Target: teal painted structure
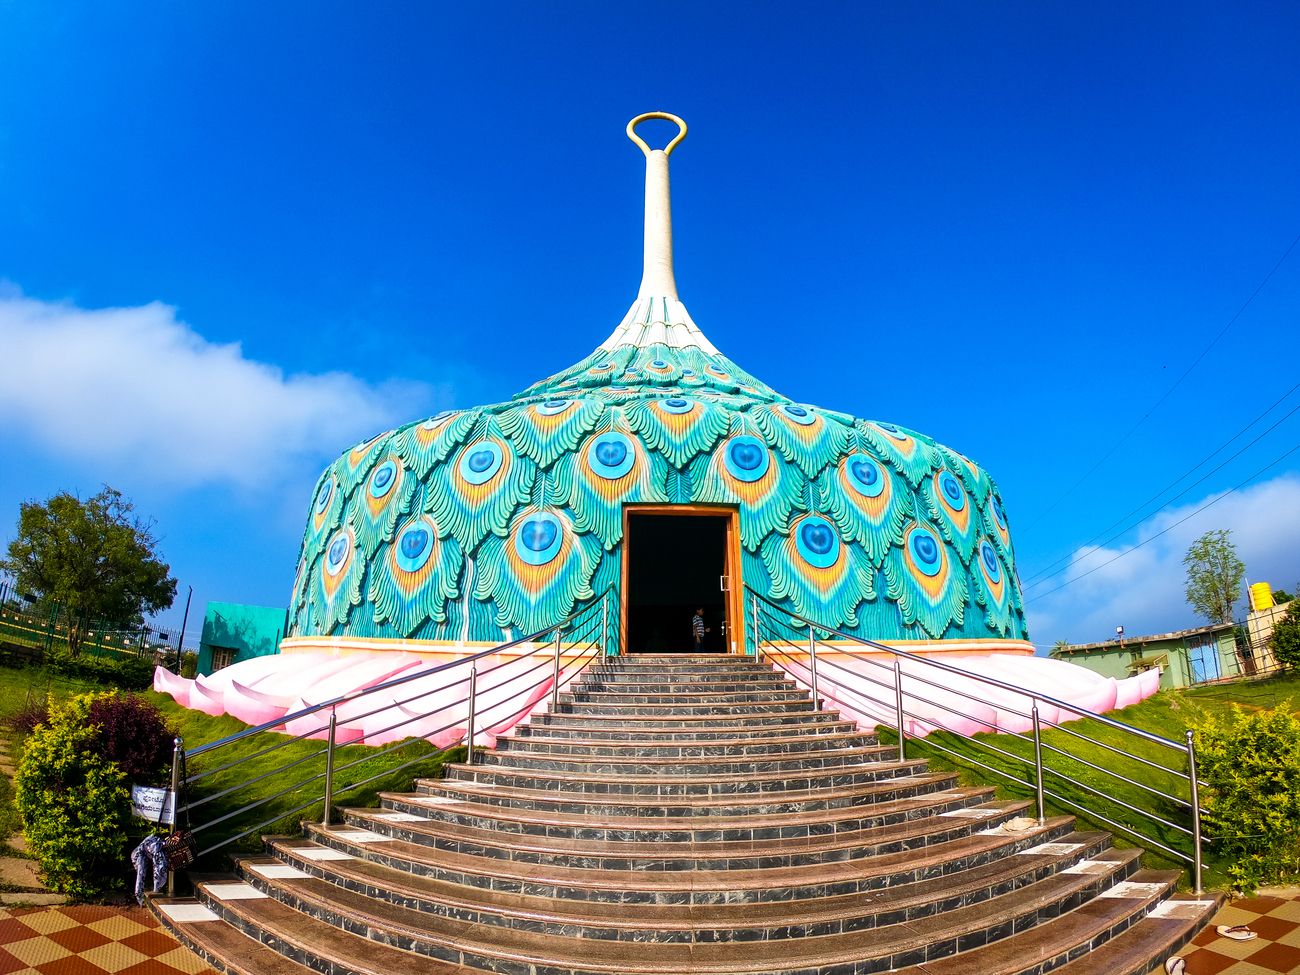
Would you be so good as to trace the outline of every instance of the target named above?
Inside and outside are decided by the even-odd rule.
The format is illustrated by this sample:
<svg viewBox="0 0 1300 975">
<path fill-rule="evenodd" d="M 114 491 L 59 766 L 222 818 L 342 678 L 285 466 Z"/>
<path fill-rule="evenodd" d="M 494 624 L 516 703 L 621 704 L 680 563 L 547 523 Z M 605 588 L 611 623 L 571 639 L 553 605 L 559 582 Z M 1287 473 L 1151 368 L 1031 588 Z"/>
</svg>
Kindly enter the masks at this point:
<svg viewBox="0 0 1300 975">
<path fill-rule="evenodd" d="M 198 674 L 205 675 L 214 672 L 214 662 L 223 666 L 250 658 L 279 652 L 279 645 L 286 632 L 288 622 L 286 609 L 222 602 L 209 602 L 205 611 L 198 660 Z"/>
<path fill-rule="evenodd" d="M 643 502 L 738 506 L 745 582 L 802 614 L 873 639 L 1025 638 L 1025 628 L 1007 516 L 993 481 L 972 461 L 923 435 L 892 424 L 861 420 L 784 398 L 725 358 L 701 350 L 627 344 L 598 352 L 503 404 L 446 413 L 380 435 L 345 452 L 319 479 L 301 549 L 290 611 L 290 633 L 441 640 L 502 640 L 543 628 L 619 581 L 624 505 Z"/>
<path fill-rule="evenodd" d="M 639 295 L 613 335 L 590 356 L 500 404 L 443 413 L 381 434 L 346 451 L 324 472 L 315 487 L 291 598 L 289 635 L 458 641 L 503 641 L 543 629 L 622 581 L 624 507 L 639 504 L 718 506 L 738 510 L 742 581 L 796 612 L 856 635 L 882 640 L 1025 640 L 1026 632 L 1007 514 L 992 479 L 969 458 L 912 430 L 790 400 L 748 373 L 708 342 L 678 299 L 672 269 L 666 155 L 685 133 L 681 123 L 681 135 L 661 151 L 632 138 L 647 155 L 646 270 Z M 619 632 L 620 600 L 614 599 L 611 632 Z M 835 355 L 847 361 L 870 350 L 843 349 Z"/>
</svg>

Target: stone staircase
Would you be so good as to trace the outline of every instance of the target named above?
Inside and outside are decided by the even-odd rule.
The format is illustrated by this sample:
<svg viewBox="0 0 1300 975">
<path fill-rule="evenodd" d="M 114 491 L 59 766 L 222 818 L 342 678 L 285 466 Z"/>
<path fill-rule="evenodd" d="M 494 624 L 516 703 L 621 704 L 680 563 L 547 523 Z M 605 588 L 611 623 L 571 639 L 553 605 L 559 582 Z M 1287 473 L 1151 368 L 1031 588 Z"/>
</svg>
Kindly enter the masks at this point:
<svg viewBox="0 0 1300 975">
<path fill-rule="evenodd" d="M 960 788 L 954 776 L 906 761 L 832 712 L 816 711 L 808 695 L 768 666 L 732 656 L 649 655 L 611 658 L 589 669 L 553 713 L 535 715 L 475 764 L 449 766 L 443 780 L 417 782 L 414 794 L 384 794 L 382 809 L 345 809 L 343 826 L 307 825 L 305 837 L 268 839 L 267 855 L 238 862 L 238 877 L 196 878 L 196 898 L 154 900 L 154 909 L 178 936 L 222 971 L 262 975 L 500 972 L 523 975 L 906 972 L 915 975 L 1126 975 L 1150 971 L 1209 920 L 1216 902 L 1173 893 L 1177 872 L 1142 870 L 1137 851 L 1113 849 L 1107 833 L 1076 831 L 1072 817 L 1025 821 L 1026 802 L 995 801 L 991 788 Z"/>
</svg>

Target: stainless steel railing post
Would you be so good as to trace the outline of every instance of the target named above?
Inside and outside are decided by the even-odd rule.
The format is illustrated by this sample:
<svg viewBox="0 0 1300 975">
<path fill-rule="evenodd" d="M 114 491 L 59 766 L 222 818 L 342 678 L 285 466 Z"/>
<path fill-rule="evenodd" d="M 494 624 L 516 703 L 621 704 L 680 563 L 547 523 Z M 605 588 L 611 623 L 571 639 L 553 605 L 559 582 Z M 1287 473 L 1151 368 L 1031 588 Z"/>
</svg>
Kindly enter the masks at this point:
<svg viewBox="0 0 1300 975">
<path fill-rule="evenodd" d="M 895 658 L 894 663 L 895 691 L 896 724 L 898 739 L 898 758 L 900 762 L 905 761 L 905 736 L 903 698 L 901 679 L 901 662 Z"/>
<path fill-rule="evenodd" d="M 607 657 L 610 656 L 609 639 L 609 613 L 608 596 L 606 595 L 602 600 L 602 654 Z"/>
<path fill-rule="evenodd" d="M 818 679 L 815 635 L 813 625 L 808 624 L 810 663 L 811 685 L 812 700 L 815 711 L 821 709 L 818 687 Z"/>
<path fill-rule="evenodd" d="M 1045 821 L 1045 809 L 1041 733 L 1040 714 L 1036 699 L 1034 699 L 1031 712 L 1033 727 L 1036 783 L 1036 799 L 1037 817 L 1040 827 Z"/>
<path fill-rule="evenodd" d="M 327 738 L 326 761 L 324 788 L 324 803 L 322 815 L 322 826 L 329 827 L 331 818 L 331 810 L 333 798 L 334 757 L 337 727 L 337 712 L 336 707 L 331 707 Z"/>
<path fill-rule="evenodd" d="M 754 636 L 754 648 L 753 650 L 756 661 L 761 661 L 762 656 L 760 626 L 759 621 L 759 609 L 758 600 L 756 595 L 752 595 L 751 598 L 753 632 Z"/>
<path fill-rule="evenodd" d="M 553 654 L 552 685 L 550 699 L 550 709 L 553 713 L 557 709 L 561 670 L 560 662 L 561 646 L 561 631 L 557 629 L 555 635 Z"/>
<path fill-rule="evenodd" d="M 1201 812 L 1199 800 L 1199 792 L 1193 730 L 1188 729 L 1185 734 L 1187 748 L 1194 851 L 1193 863 L 1195 892 L 1199 894 L 1203 891 L 1202 876 L 1202 851 Z"/>
<path fill-rule="evenodd" d="M 184 752 L 183 739 L 175 736 L 174 741 L 170 782 L 171 806 L 170 826 L 173 834 L 178 827 L 179 807 L 181 803 L 181 768 L 184 763 Z M 174 896 L 175 892 L 175 870 L 168 870 L 167 892 L 169 897 Z"/>
<path fill-rule="evenodd" d="M 472 765 L 474 761 L 474 741 L 476 734 L 476 702 L 477 680 L 477 665 L 473 664 L 471 668 L 469 678 L 468 705 L 466 740 L 467 753 L 466 764 Z"/>
</svg>

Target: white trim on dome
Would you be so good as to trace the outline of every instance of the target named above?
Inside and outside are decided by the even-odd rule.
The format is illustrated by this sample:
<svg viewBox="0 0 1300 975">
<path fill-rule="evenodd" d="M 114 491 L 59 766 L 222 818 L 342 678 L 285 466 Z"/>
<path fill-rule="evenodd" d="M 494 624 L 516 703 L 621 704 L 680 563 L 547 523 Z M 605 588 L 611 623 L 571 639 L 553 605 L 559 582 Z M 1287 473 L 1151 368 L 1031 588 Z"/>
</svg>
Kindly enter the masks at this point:
<svg viewBox="0 0 1300 975">
<path fill-rule="evenodd" d="M 719 351 L 705 336 L 692 319 L 684 304 L 677 297 L 659 296 L 639 296 L 633 303 L 621 322 L 600 348 L 609 352 L 621 346 L 646 347 L 655 344 L 662 344 L 672 348 L 697 348 L 707 355 L 720 355 Z"/>
</svg>

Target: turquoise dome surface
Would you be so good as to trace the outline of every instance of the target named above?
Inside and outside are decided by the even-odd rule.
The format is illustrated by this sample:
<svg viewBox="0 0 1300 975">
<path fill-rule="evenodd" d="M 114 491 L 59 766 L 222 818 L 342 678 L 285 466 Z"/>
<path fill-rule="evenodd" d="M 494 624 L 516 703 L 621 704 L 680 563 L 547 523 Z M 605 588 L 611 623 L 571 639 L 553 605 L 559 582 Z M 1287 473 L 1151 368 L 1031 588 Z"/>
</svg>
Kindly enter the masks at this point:
<svg viewBox="0 0 1300 975">
<path fill-rule="evenodd" d="M 873 640 L 1025 640 L 1024 613 L 1005 508 L 990 477 L 967 457 L 913 430 L 789 400 L 739 367 L 710 344 L 678 298 L 673 274 L 667 155 L 686 133 L 677 117 L 652 113 L 630 122 L 627 133 L 646 154 L 646 263 L 640 294 L 611 336 L 587 358 L 498 405 L 451 411 L 386 432 L 346 450 L 320 477 L 313 495 L 293 590 L 288 635 L 404 639 L 449 643 L 510 640 L 549 626 L 622 580 L 625 505 L 723 505 L 738 511 L 743 582 L 777 603 L 822 624 Z M 645 117 L 671 118 L 682 132 L 665 150 L 650 150 L 632 130 Z"/>
</svg>

